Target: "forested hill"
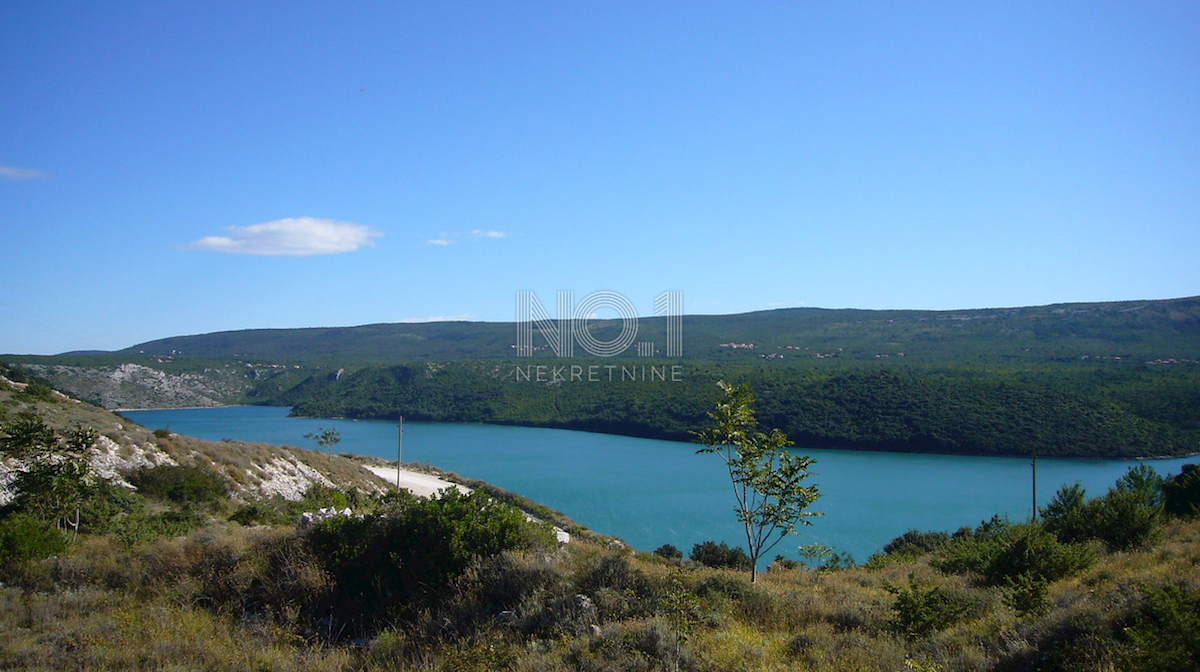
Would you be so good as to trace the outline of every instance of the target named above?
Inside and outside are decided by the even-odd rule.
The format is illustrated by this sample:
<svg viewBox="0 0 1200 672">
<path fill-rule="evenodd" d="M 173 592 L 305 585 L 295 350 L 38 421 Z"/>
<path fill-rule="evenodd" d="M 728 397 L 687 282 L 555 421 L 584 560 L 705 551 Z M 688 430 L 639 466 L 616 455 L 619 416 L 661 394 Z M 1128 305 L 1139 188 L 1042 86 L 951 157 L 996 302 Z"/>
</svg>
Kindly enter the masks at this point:
<svg viewBox="0 0 1200 672">
<path fill-rule="evenodd" d="M 1200 360 L 1200 296 L 1170 300 L 1065 304 L 1031 307 L 949 311 L 927 311 L 794 308 L 729 315 L 684 315 L 682 331 L 685 360 L 745 362 L 773 354 L 787 358 L 837 358 L 852 360 L 902 357 L 924 363 L 963 364 L 1059 361 L 1088 358 L 1131 358 L 1139 361 Z M 437 322 L 380 324 L 349 327 L 244 330 L 167 338 L 140 344 L 112 354 L 123 357 L 163 356 L 345 365 L 435 360 L 505 359 L 515 356 L 516 322 Z M 667 338 L 664 318 L 640 318 L 637 342 L 653 342 L 660 354 Z M 600 341 L 613 340 L 621 329 L 618 321 L 591 321 L 589 331 Z M 542 336 L 534 334 L 535 357 L 553 357 Z"/>
<path fill-rule="evenodd" d="M 666 357 L 663 318 L 641 320 L 637 343 L 653 343 L 653 357 L 636 357 L 637 349 L 615 357 L 556 358 L 542 335 L 533 335 L 534 357 L 516 357 L 516 323 L 449 322 L 422 324 L 382 324 L 343 328 L 236 331 L 163 339 L 113 353 L 80 353 L 49 357 L 4 357 L 59 387 L 111 408 L 201 406 L 247 403 L 285 405 L 302 415 L 517 424 L 684 440 L 705 423 L 720 380 L 749 384 L 760 400 L 760 417 L 767 426 L 783 428 L 799 445 L 968 454 L 1028 454 L 1068 457 L 1131 457 L 1200 453 L 1200 296 L 1183 299 L 960 311 L 880 311 L 801 308 L 717 316 L 684 316 L 684 357 Z M 592 321 L 588 330 L 599 341 L 614 340 L 618 324 Z"/>
</svg>

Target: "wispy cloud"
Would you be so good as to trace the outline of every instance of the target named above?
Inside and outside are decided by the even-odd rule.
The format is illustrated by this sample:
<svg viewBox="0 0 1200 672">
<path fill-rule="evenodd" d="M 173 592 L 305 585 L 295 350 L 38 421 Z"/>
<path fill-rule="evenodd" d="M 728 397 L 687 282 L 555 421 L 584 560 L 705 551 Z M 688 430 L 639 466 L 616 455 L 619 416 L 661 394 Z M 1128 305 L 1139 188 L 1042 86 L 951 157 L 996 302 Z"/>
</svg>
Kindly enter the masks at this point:
<svg viewBox="0 0 1200 672">
<path fill-rule="evenodd" d="M 471 320 L 477 317 L 475 314 L 462 314 L 455 316 L 437 316 L 422 318 L 416 318 L 404 319 L 397 321 L 400 323 L 427 323 L 436 322 L 459 321 Z"/>
<path fill-rule="evenodd" d="M 228 235 L 206 237 L 188 244 L 184 247 L 226 253 L 265 256 L 309 256 L 352 252 L 364 247 L 374 245 L 372 239 L 384 235 L 364 225 L 328 219 L 302 217 L 284 219 L 242 227 L 236 226 L 227 227 Z"/>
<path fill-rule="evenodd" d="M 438 238 L 428 240 L 426 244 L 440 246 L 447 246 L 455 244 L 464 239 L 473 239 L 477 238 L 492 239 L 506 238 L 509 235 L 505 232 L 493 230 L 474 229 L 466 233 L 456 232 L 442 232 Z"/>
<path fill-rule="evenodd" d="M 5 166 L 0 165 L 0 179 L 15 181 L 23 181 L 49 178 L 49 174 L 43 171 L 34 169 Z"/>
</svg>

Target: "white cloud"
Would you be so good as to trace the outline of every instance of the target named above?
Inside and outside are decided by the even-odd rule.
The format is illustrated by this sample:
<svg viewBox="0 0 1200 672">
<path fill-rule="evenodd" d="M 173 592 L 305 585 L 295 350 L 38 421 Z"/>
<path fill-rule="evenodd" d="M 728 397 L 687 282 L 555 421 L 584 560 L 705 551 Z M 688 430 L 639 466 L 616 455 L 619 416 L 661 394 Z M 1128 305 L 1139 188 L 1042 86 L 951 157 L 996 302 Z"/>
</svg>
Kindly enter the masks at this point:
<svg viewBox="0 0 1200 672">
<path fill-rule="evenodd" d="M 460 232 L 441 232 L 437 238 L 426 241 L 428 245 L 447 246 L 457 244 L 462 239 L 484 238 L 491 239 L 505 238 L 509 235 L 504 232 L 492 230 L 475 229 L 464 234 Z"/>
<path fill-rule="evenodd" d="M 302 217 L 284 219 L 242 227 L 234 226 L 227 227 L 229 235 L 206 237 L 188 244 L 187 248 L 227 253 L 266 256 L 308 256 L 352 252 L 366 246 L 374 246 L 372 239 L 384 235 L 364 225 L 327 219 Z"/>
<path fill-rule="evenodd" d="M 46 179 L 50 175 L 40 170 L 24 168 L 5 166 L 0 165 L 0 179 L 19 181 L 39 179 Z"/>
</svg>

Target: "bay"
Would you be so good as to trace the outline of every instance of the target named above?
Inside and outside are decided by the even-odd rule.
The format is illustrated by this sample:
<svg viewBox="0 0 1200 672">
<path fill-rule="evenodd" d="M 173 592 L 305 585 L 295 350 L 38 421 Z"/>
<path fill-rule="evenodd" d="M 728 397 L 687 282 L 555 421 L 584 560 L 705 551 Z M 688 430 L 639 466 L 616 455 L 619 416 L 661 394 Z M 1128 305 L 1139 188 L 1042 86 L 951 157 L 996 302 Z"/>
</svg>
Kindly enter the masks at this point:
<svg viewBox="0 0 1200 672">
<path fill-rule="evenodd" d="M 713 539 L 740 546 L 744 534 L 734 519 L 732 489 L 723 463 L 715 455 L 697 455 L 693 444 L 563 430 L 491 425 L 405 422 L 403 461 L 428 463 L 467 477 L 486 481 L 554 508 L 593 530 L 621 538 L 638 550 L 649 551 L 669 542 L 687 554 L 695 543 Z M 824 514 L 770 552 L 796 558 L 798 544 L 819 543 L 850 554 L 860 562 L 907 529 L 954 531 L 963 526 L 974 526 L 998 513 L 1017 521 L 1029 517 L 1032 505 L 1030 460 L 1022 457 L 977 457 L 797 448 L 816 460 L 810 481 L 817 483 L 822 496 L 812 508 Z M 227 408 L 126 411 L 121 414 L 150 429 L 164 428 L 201 439 L 259 442 L 317 448 L 304 434 L 323 428 L 336 428 L 342 437 L 336 451 L 396 459 L 397 429 L 394 422 L 361 420 L 290 418 L 286 407 L 231 407 Z M 1044 506 L 1061 485 L 1080 481 L 1093 497 L 1105 493 L 1135 461 L 1044 459 L 1038 461 L 1038 505 Z M 1200 461 L 1196 457 L 1145 461 L 1165 476 L 1178 473 L 1184 463 Z"/>
</svg>

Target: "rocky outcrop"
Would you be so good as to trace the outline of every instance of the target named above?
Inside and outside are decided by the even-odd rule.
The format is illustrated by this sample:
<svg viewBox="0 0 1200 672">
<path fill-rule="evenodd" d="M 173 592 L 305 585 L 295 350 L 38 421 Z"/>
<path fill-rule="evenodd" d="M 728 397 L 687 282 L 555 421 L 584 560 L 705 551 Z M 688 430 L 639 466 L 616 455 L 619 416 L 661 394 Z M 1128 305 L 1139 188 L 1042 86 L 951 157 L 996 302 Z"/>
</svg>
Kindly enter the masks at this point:
<svg viewBox="0 0 1200 672">
<path fill-rule="evenodd" d="M 21 368 L 48 381 L 52 386 L 109 409 L 213 407 L 235 404 L 242 400 L 251 384 L 244 367 L 232 366 L 207 368 L 198 373 L 188 372 L 173 373 L 134 363 L 125 363 L 119 365 L 90 367 L 40 364 L 22 364 Z"/>
</svg>

